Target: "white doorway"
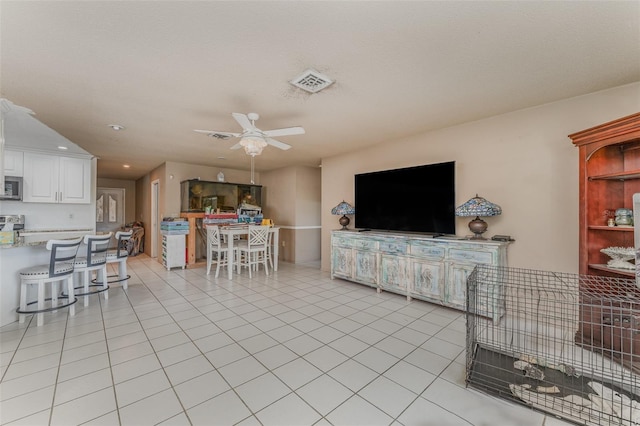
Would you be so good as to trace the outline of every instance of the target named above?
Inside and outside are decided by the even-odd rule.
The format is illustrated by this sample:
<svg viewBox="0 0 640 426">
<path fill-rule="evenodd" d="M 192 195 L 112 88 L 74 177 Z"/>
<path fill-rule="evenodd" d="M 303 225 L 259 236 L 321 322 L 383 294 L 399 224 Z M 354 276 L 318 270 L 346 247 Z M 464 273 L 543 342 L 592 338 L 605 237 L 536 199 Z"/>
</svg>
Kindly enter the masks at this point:
<svg viewBox="0 0 640 426">
<path fill-rule="evenodd" d="M 151 182 L 151 249 L 150 253 L 152 258 L 158 258 L 158 252 L 157 247 L 158 243 L 159 225 L 158 219 L 159 215 L 159 180 L 155 180 Z"/>
<path fill-rule="evenodd" d="M 98 187 L 96 190 L 96 232 L 100 233 L 102 232 L 106 233 L 111 232 L 115 235 L 116 232 L 124 227 L 125 223 L 125 188 L 104 188 Z"/>
</svg>

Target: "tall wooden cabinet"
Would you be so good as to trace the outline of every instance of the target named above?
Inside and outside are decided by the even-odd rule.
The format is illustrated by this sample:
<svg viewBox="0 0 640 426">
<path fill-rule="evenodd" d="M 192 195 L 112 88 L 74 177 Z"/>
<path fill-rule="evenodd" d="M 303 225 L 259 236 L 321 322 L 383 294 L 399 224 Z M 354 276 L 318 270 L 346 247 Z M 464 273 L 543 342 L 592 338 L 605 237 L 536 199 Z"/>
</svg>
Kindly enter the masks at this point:
<svg viewBox="0 0 640 426">
<path fill-rule="evenodd" d="M 616 120 L 569 135 L 574 145 L 579 148 L 579 273 L 583 274 L 619 277 L 635 275 L 635 271 L 609 268 L 606 264 L 610 258 L 599 250 L 609 247 L 634 247 L 634 226 L 607 226 L 607 220 L 619 208 L 633 209 L 632 197 L 634 193 L 640 193 L 640 112 Z"/>
</svg>

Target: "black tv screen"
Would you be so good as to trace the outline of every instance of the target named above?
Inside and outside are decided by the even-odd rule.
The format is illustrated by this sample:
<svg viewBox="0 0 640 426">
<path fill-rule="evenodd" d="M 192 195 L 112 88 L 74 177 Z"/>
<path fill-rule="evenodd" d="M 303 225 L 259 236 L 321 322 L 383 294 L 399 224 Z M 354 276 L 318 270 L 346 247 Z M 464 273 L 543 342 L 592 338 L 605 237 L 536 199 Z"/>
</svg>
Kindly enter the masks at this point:
<svg viewBox="0 0 640 426">
<path fill-rule="evenodd" d="M 355 174 L 355 228 L 362 229 L 382 230 L 444 234 L 455 234 L 455 162 L 448 162 L 359 174 Z"/>
</svg>

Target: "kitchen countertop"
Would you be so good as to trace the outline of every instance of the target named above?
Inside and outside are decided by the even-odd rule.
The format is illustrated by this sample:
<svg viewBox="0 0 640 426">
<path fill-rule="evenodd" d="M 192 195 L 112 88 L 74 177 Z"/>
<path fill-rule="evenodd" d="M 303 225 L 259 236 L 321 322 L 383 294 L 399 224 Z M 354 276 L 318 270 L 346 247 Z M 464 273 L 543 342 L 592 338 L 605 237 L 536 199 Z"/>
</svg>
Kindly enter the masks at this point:
<svg viewBox="0 0 640 426">
<path fill-rule="evenodd" d="M 0 245 L 0 248 L 12 248 L 34 246 L 41 246 L 46 245 L 47 241 L 54 239 L 72 239 L 96 232 L 93 229 L 86 228 L 88 229 L 53 229 L 49 230 L 45 229 L 31 230 L 17 230 L 18 236 L 13 244 L 6 244 Z"/>
</svg>

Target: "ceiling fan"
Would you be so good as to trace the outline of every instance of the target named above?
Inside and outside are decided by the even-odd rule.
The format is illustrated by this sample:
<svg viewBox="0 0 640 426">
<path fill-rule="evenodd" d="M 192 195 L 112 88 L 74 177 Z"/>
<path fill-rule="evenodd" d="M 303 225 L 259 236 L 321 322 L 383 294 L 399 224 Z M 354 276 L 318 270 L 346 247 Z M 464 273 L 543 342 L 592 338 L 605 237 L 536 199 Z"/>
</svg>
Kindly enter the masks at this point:
<svg viewBox="0 0 640 426">
<path fill-rule="evenodd" d="M 263 148 L 270 145 L 283 150 L 288 150 L 292 146 L 274 139 L 274 137 L 303 134 L 306 133 L 302 127 L 293 127 L 270 130 L 263 131 L 255 126 L 255 121 L 259 119 L 259 115 L 256 113 L 243 114 L 239 113 L 232 113 L 233 118 L 239 123 L 243 130 L 241 133 L 228 132 L 208 130 L 194 130 L 195 132 L 204 133 L 211 137 L 224 140 L 234 137 L 240 138 L 239 142 L 231 147 L 231 149 L 237 149 L 244 148 L 246 153 L 252 157 L 261 154 Z"/>
</svg>

